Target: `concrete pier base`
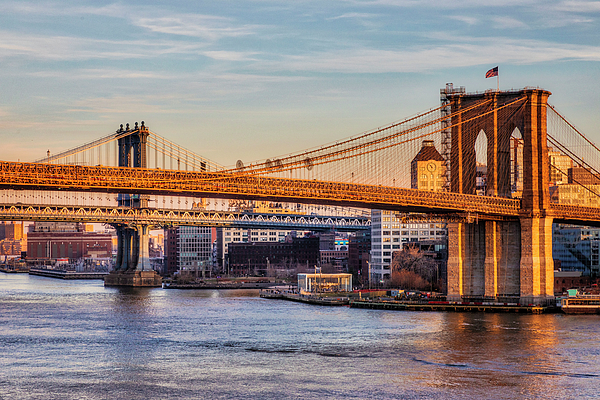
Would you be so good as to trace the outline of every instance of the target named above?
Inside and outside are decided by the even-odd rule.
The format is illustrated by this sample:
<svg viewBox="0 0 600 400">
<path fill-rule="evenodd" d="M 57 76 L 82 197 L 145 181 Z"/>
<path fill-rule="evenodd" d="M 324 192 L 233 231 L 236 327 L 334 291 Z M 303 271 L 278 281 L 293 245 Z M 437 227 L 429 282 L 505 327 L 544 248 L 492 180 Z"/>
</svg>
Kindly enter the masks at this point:
<svg viewBox="0 0 600 400">
<path fill-rule="evenodd" d="M 137 287 L 162 287 L 162 277 L 155 271 L 145 271 L 133 270 L 131 271 L 113 271 L 104 278 L 104 286 L 114 286 Z"/>
</svg>

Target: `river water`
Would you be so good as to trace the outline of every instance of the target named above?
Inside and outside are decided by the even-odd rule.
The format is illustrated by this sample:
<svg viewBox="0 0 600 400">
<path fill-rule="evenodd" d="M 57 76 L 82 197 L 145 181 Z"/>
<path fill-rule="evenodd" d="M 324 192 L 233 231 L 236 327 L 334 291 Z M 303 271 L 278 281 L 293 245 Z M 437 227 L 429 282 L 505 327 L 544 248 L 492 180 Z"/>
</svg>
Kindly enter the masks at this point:
<svg viewBox="0 0 600 400">
<path fill-rule="evenodd" d="M 101 281 L 65 281 L 19 274 L 0 274 L 0 399 L 321 399 L 476 398 L 503 399 L 600 397 L 600 316 L 530 315 L 385 311 L 316 306 L 259 298 L 257 290 L 209 291 L 104 288 Z"/>
</svg>

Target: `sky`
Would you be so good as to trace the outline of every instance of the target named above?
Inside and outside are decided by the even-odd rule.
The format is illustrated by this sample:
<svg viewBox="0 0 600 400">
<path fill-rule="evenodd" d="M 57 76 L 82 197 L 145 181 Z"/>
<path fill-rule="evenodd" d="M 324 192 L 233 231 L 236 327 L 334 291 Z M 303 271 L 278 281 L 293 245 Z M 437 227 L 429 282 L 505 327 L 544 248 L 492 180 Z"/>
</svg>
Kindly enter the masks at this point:
<svg viewBox="0 0 600 400">
<path fill-rule="evenodd" d="M 496 88 L 496 78 L 484 78 L 487 70 L 498 65 L 500 90 L 539 87 L 553 92 L 549 102 L 592 141 L 600 144 L 600 1 L 510 0 L 506 1 L 372 0 L 259 0 L 175 1 L 0 1 L 0 161 L 32 161 L 91 141 L 114 132 L 120 124 L 144 121 L 151 131 L 227 167 L 241 158 L 245 163 L 301 151 L 365 132 L 438 106 L 440 89 L 450 82 L 471 92 Z"/>
</svg>

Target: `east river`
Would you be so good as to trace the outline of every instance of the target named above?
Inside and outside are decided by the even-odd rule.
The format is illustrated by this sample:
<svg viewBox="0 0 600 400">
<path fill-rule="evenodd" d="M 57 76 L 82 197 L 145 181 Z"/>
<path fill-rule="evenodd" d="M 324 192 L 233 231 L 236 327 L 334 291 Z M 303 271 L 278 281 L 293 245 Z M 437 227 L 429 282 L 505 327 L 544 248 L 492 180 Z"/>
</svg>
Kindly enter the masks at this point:
<svg viewBox="0 0 600 400">
<path fill-rule="evenodd" d="M 104 288 L 101 281 L 64 281 L 18 274 L 0 274 L 0 399 L 376 399 L 423 398 L 556 399 L 600 397 L 600 316 L 532 315 L 384 311 L 314 306 L 278 300 L 260 299 L 257 291 L 195 291 Z"/>
</svg>

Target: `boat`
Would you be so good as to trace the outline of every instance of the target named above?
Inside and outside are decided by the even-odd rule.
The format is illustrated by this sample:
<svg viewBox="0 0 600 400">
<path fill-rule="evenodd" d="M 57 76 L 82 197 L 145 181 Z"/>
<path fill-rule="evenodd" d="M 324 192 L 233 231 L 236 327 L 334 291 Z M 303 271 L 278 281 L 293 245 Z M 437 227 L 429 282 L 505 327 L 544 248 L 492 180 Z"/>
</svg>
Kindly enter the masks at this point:
<svg viewBox="0 0 600 400">
<path fill-rule="evenodd" d="M 561 308 L 564 313 L 569 314 L 600 314 L 600 295 L 596 294 L 576 294 L 578 295 L 566 297 L 562 299 L 561 304 Z"/>
</svg>

